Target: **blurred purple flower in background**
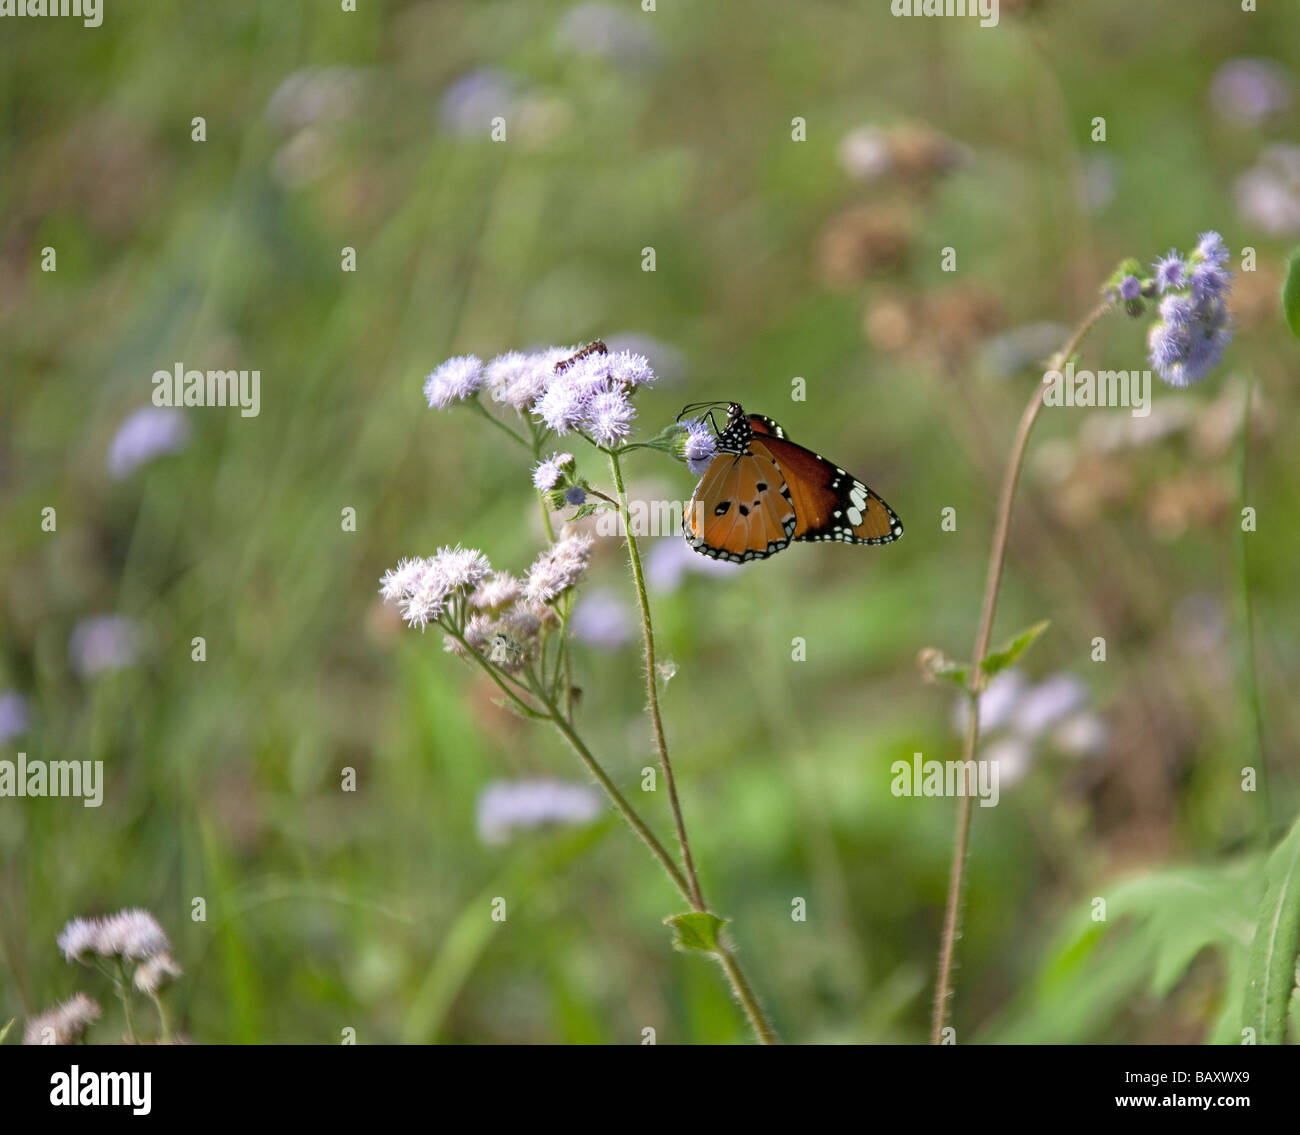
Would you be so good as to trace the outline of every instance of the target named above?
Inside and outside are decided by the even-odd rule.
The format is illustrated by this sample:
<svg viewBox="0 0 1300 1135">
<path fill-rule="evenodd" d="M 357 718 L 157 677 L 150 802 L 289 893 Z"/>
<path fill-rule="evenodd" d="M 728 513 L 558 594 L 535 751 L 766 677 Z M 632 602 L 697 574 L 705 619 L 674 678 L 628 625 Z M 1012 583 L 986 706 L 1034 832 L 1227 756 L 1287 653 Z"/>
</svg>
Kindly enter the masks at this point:
<svg viewBox="0 0 1300 1135">
<path fill-rule="evenodd" d="M 445 129 L 456 135 L 488 138 L 493 117 L 509 117 L 516 103 L 516 82 L 511 76 L 493 68 L 480 68 L 461 76 L 444 90 L 439 105 L 439 119 Z"/>
<path fill-rule="evenodd" d="M 1254 167 L 1239 176 L 1234 185 L 1234 195 L 1238 211 L 1244 221 L 1272 236 L 1292 236 L 1300 233 L 1300 146 L 1289 144 L 1277 144 L 1265 148 Z"/>
<path fill-rule="evenodd" d="M 491 846 L 500 846 L 509 842 L 518 832 L 532 830 L 551 825 L 586 825 L 600 817 L 603 805 L 599 794 L 589 785 L 539 778 L 527 780 L 493 782 L 480 794 L 477 804 L 477 829 L 482 843 Z"/>
<path fill-rule="evenodd" d="M 69 643 L 69 656 L 75 670 L 83 677 L 91 677 L 99 673 L 127 667 L 135 663 L 140 653 L 141 635 L 136 621 L 122 615 L 98 615 L 81 620 L 73 630 Z"/>
<path fill-rule="evenodd" d="M 649 22 L 642 16 L 630 14 L 622 8 L 606 3 L 581 3 L 570 8 L 560 19 L 556 33 L 556 43 L 563 53 L 599 58 L 621 66 L 633 68 L 653 64 L 659 57 L 658 39 Z"/>
<path fill-rule="evenodd" d="M 26 732 L 30 719 L 30 709 L 26 698 L 16 691 L 10 690 L 0 694 L 0 743 L 6 742 L 10 739 Z"/>
<path fill-rule="evenodd" d="M 1273 60 L 1257 58 L 1238 58 L 1226 62 L 1219 67 L 1211 80 L 1209 95 L 1211 106 L 1224 119 L 1243 127 L 1259 126 L 1288 110 L 1293 100 L 1293 85 L 1289 74 L 1285 68 Z"/>
<path fill-rule="evenodd" d="M 290 133 L 321 121 L 337 121 L 356 113 L 367 82 L 367 72 L 362 68 L 343 65 L 306 67 L 292 73 L 281 82 L 268 101 L 265 113 L 269 122 L 283 132 Z"/>
<path fill-rule="evenodd" d="M 670 593 L 678 589 L 688 573 L 715 576 L 725 576 L 743 570 L 743 565 L 701 556 L 691 550 L 680 536 L 666 536 L 654 541 L 646 556 L 645 570 L 647 585 L 652 590 L 663 593 Z"/>
<path fill-rule="evenodd" d="M 996 376 L 1009 377 L 1028 367 L 1041 365 L 1049 358 L 1070 331 L 1065 325 L 1049 322 L 1037 322 L 1019 326 L 984 340 L 980 348 L 981 366 Z"/>
<path fill-rule="evenodd" d="M 594 588 L 580 597 L 576 603 L 570 618 L 570 629 L 576 639 L 599 649 L 614 650 L 624 645 L 632 639 L 634 630 L 631 610 L 614 592 L 607 588 Z"/>
<path fill-rule="evenodd" d="M 124 479 L 142 465 L 158 457 L 181 450 L 190 438 L 190 426 L 183 412 L 175 408 L 148 406 L 135 411 L 126 418 L 117 431 L 110 445 L 107 462 L 110 474 L 117 479 Z"/>
<path fill-rule="evenodd" d="M 1016 783 L 1029 769 L 1035 752 L 1044 744 L 1069 757 L 1093 756 L 1104 749 L 1110 736 L 1106 724 L 1096 712 L 1088 708 L 1088 687 L 1075 676 L 1060 672 L 1032 685 L 1019 669 L 1013 668 L 994 674 L 980 696 L 980 731 L 989 741 L 984 751 L 985 759 L 998 761 L 1002 784 Z M 954 703 L 952 723 L 955 733 L 964 733 L 968 724 L 969 700 L 964 694 Z"/>
</svg>

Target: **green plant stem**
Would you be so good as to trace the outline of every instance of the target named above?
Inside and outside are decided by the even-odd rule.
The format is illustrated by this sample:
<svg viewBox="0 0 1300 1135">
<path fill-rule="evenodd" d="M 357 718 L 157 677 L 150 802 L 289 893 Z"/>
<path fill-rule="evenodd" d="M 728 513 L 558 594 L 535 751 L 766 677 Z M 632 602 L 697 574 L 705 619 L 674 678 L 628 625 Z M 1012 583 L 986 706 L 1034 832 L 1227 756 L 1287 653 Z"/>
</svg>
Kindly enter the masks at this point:
<svg viewBox="0 0 1300 1135">
<path fill-rule="evenodd" d="M 963 748 L 962 762 L 974 761 L 979 739 L 979 695 L 985 683 L 982 663 L 988 652 L 1006 554 L 1014 497 L 1030 434 L 1043 404 L 1047 384 L 1040 381 L 1021 417 L 1004 476 L 969 679 L 970 709 Z M 952 968 L 959 929 L 966 860 L 969 844 L 973 796 L 966 794 L 959 799 L 943 929 L 941 939 L 930 1040 L 932 1044 L 942 1044 L 952 986 Z M 1102 302 L 1088 314 L 1050 363 L 1047 370 L 1060 370 L 1074 353 L 1092 326 L 1110 309 L 1111 303 Z"/>
<path fill-rule="evenodd" d="M 676 831 L 689 886 L 689 896 L 695 910 L 702 912 L 707 910 L 694 865 L 664 734 L 658 697 L 656 661 L 653 629 L 637 541 L 633 530 L 621 468 L 617 454 L 610 452 L 609 458 L 638 598 L 643 636 L 648 703 L 655 743 L 669 798 Z"/>
<path fill-rule="evenodd" d="M 499 419 L 492 415 L 481 403 L 477 397 L 472 397 L 468 404 L 471 408 L 487 421 L 510 436 L 515 442 L 528 449 L 536 449 L 531 443 Z"/>
<path fill-rule="evenodd" d="M 684 895 L 697 912 L 707 911 L 694 864 L 666 744 L 659 704 L 653 627 L 638 545 L 633 529 L 624 481 L 617 453 L 607 450 L 609 458 L 638 598 L 644 642 L 648 702 L 659 759 L 669 797 L 688 885 Z M 778 1038 L 762 1009 L 730 946 L 720 941 L 716 956 L 760 1043 L 775 1044 Z"/>
<path fill-rule="evenodd" d="M 618 811 L 640 837 L 663 867 L 674 885 L 688 902 L 692 899 L 687 881 L 662 844 L 620 792 L 573 728 L 565 718 L 554 701 L 550 701 L 551 720 L 607 794 Z"/>
<path fill-rule="evenodd" d="M 127 1034 L 132 1044 L 137 1044 L 138 1040 L 135 1031 L 130 996 L 130 976 L 127 972 L 125 965 L 119 960 L 117 964 L 117 972 L 114 979 L 115 991 L 123 1004 Z"/>
<path fill-rule="evenodd" d="M 161 1043 L 170 1044 L 172 1039 L 170 1025 L 163 1001 L 157 993 L 153 992 L 149 994 L 157 1012 L 160 1026 L 160 1037 Z"/>
</svg>

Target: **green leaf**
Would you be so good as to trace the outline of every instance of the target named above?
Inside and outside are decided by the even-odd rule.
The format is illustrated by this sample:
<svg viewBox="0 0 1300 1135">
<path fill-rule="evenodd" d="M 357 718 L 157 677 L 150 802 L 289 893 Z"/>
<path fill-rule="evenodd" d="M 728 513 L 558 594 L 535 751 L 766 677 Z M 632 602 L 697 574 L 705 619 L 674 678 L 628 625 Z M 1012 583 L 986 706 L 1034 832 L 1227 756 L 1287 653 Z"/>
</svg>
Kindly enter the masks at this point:
<svg viewBox="0 0 1300 1135">
<path fill-rule="evenodd" d="M 1282 288 L 1281 299 L 1283 312 L 1292 333 L 1300 339 L 1300 248 L 1292 252 L 1288 262 L 1287 275 Z"/>
<path fill-rule="evenodd" d="M 655 436 L 624 447 L 624 449 L 639 448 L 648 448 L 655 449 L 673 456 L 680 456 L 679 452 L 686 429 L 681 423 L 673 422 L 668 425 Z"/>
<path fill-rule="evenodd" d="M 1288 1007 L 1295 984 L 1296 959 L 1300 949 L 1300 823 L 1299 819 L 1286 837 L 1271 854 L 1264 867 L 1266 891 L 1262 902 L 1251 947 L 1242 1021 L 1243 1028 L 1254 1028 L 1256 1043 L 1285 1044 Z"/>
<path fill-rule="evenodd" d="M 673 944 L 675 948 L 686 951 L 696 951 L 716 953 L 720 950 L 719 936 L 727 921 L 707 912 L 689 912 L 664 919 L 665 924 L 673 927 L 676 933 Z"/>
<path fill-rule="evenodd" d="M 3 1043 L 8 1034 L 11 1030 L 15 1022 L 15 1018 L 11 1018 L 0 1030 L 0 1043 Z"/>
<path fill-rule="evenodd" d="M 980 664 L 981 670 L 988 675 L 993 675 L 1014 664 L 1049 626 L 1051 621 L 1044 620 L 1024 630 L 1001 649 L 986 656 Z"/>
</svg>

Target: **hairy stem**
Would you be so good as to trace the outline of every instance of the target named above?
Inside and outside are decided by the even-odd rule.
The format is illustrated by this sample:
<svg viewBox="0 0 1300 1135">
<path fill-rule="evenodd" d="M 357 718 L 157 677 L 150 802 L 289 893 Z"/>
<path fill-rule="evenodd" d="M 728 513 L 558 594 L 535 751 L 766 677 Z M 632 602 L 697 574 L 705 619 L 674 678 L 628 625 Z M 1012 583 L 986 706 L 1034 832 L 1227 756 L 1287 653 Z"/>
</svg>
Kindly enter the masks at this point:
<svg viewBox="0 0 1300 1135">
<path fill-rule="evenodd" d="M 984 685 L 983 660 L 987 655 L 1004 565 L 1016 487 L 1032 429 L 1042 407 L 1047 384 L 1040 382 L 1021 416 L 1002 485 L 978 629 L 970 668 L 969 689 L 971 701 L 962 759 L 965 763 L 975 760 L 979 736 L 979 695 Z M 964 794 L 959 799 L 932 1018 L 931 1044 L 942 1044 L 952 986 L 952 970 L 956 941 L 959 935 L 962 896 L 972 814 L 972 795 Z M 1049 364 L 1048 370 L 1059 370 L 1073 354 L 1091 328 L 1112 306 L 1105 301 L 1092 310 Z"/>
<path fill-rule="evenodd" d="M 610 453 L 610 463 L 638 598 L 644 642 L 644 654 L 648 702 L 656 747 L 667 790 L 690 891 L 689 896 L 695 911 L 706 911 L 706 907 L 694 865 L 668 752 L 661 717 L 657 685 L 657 672 L 653 629 L 637 541 L 633 530 L 620 463 L 617 454 Z"/>
<path fill-rule="evenodd" d="M 653 627 L 638 544 L 633 528 L 618 454 L 610 450 L 609 458 L 638 598 L 644 642 L 648 703 L 658 755 L 669 797 L 689 889 L 685 896 L 696 911 L 703 912 L 707 910 L 694 864 L 666 744 L 659 704 Z M 778 1039 L 730 947 L 721 941 L 716 955 L 760 1043 L 773 1045 Z"/>
</svg>

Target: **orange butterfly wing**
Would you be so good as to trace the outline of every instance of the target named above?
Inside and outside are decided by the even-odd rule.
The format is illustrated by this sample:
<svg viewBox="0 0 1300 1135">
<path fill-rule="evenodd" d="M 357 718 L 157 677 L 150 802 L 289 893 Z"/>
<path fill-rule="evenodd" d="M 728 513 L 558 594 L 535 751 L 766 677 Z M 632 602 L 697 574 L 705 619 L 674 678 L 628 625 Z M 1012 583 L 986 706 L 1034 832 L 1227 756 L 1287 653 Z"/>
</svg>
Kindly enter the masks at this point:
<svg viewBox="0 0 1300 1135">
<path fill-rule="evenodd" d="M 901 521 L 887 503 L 862 482 L 819 455 L 786 439 L 779 426 L 769 420 L 753 414 L 750 423 L 766 448 L 784 475 L 798 520 L 791 540 L 808 542 L 835 541 L 853 544 L 886 544 L 898 539 L 904 533 Z"/>
<path fill-rule="evenodd" d="M 741 562 L 767 557 L 787 547 L 797 524 L 796 509 L 780 468 L 764 444 L 755 440 L 750 443 L 745 454 L 721 453 L 711 462 L 695 491 L 682 525 L 691 548 L 713 558 Z"/>
</svg>

